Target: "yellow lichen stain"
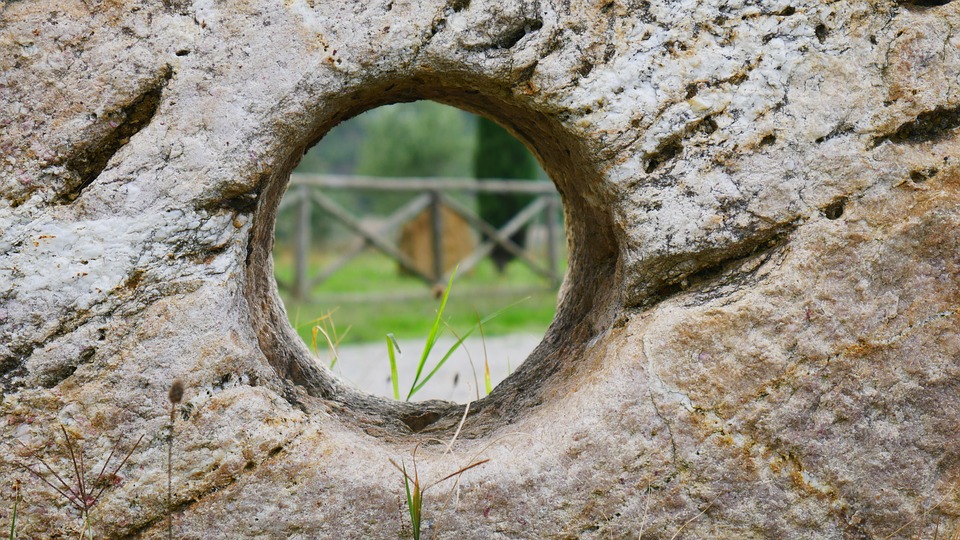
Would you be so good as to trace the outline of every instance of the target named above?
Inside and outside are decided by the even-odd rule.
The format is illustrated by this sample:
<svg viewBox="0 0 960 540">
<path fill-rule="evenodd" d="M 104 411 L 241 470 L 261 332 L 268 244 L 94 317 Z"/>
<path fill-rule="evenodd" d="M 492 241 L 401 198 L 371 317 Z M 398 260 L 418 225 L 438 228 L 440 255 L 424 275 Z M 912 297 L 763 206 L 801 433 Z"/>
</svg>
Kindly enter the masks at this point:
<svg viewBox="0 0 960 540">
<path fill-rule="evenodd" d="M 781 457 L 777 457 L 769 462 L 769 467 L 771 471 L 775 474 L 779 475 L 783 474 L 784 466 L 784 461 Z"/>
<path fill-rule="evenodd" d="M 790 471 L 789 476 L 792 482 L 798 487 L 799 487 L 805 491 L 812 494 L 816 492 L 810 485 L 806 483 L 801 470 L 794 469 Z"/>
</svg>

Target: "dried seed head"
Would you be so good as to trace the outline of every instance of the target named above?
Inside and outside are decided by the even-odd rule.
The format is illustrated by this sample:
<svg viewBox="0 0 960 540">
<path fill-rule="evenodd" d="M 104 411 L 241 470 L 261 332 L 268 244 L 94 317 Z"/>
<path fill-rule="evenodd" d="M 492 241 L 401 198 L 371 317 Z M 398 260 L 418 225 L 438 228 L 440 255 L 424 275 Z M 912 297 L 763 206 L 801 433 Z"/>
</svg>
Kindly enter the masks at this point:
<svg viewBox="0 0 960 540">
<path fill-rule="evenodd" d="M 171 404 L 179 404 L 183 398 L 184 388 L 182 381 L 179 379 L 175 379 L 172 383 L 170 388 L 168 397 Z"/>
</svg>

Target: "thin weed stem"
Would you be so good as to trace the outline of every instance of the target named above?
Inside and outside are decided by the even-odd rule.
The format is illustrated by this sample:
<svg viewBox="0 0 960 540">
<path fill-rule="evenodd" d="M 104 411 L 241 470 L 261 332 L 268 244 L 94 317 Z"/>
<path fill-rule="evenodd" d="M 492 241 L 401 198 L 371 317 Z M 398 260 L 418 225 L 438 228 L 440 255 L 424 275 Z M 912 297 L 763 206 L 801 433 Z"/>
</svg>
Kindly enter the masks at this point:
<svg viewBox="0 0 960 540">
<path fill-rule="evenodd" d="M 175 430 L 175 425 L 176 407 L 182 400 L 184 392 L 184 385 L 180 379 L 174 379 L 168 394 L 168 400 L 170 404 L 169 433 L 168 444 L 167 467 L 167 481 L 167 524 L 168 540 L 172 540 L 173 536 L 173 516 L 172 493 L 172 465 L 173 445 Z"/>
<path fill-rule="evenodd" d="M 474 378 L 474 387 L 476 400 L 480 399 L 478 382 L 476 372 L 476 368 L 469 350 L 469 348 L 464 347 L 463 349 L 466 354 L 468 362 L 471 368 L 471 372 Z M 455 338 L 462 342 L 463 340 L 459 334 L 445 321 L 444 323 L 447 328 Z"/>
<path fill-rule="evenodd" d="M 469 412 L 470 406 L 472 402 L 467 402 L 465 406 L 463 414 L 456 430 L 453 436 L 447 445 L 447 446 L 441 457 L 445 456 L 450 453 L 453 445 L 456 441 L 461 431 Z"/>
<path fill-rule="evenodd" d="M 315 353 L 319 359 L 320 356 L 317 337 L 319 333 L 324 337 L 331 359 L 329 368 L 333 369 L 336 364 L 339 360 L 339 355 L 337 349 L 342 341 L 352 328 L 348 326 L 343 335 L 338 334 L 333 316 L 337 308 L 333 310 L 329 311 L 320 317 L 312 321 L 312 345 Z"/>
<path fill-rule="evenodd" d="M 706 512 L 710 508 L 712 507 L 715 501 L 711 501 L 707 506 L 702 509 L 699 513 L 682 524 L 680 528 L 673 535 L 670 540 L 675 540 L 686 527 Z"/>
<path fill-rule="evenodd" d="M 83 456 L 83 447 L 80 443 L 76 449 L 65 427 L 60 423 L 60 428 L 65 440 L 65 444 L 74 472 L 74 485 L 70 484 L 41 457 L 32 451 L 28 451 L 58 482 L 59 486 L 50 481 L 39 471 L 27 465 L 18 465 L 51 488 L 80 512 L 83 523 L 80 538 L 88 537 L 93 538 L 93 521 L 91 511 L 97 505 L 105 491 L 117 477 L 117 473 L 124 465 L 143 439 L 143 435 L 138 439 L 131 449 L 108 476 L 104 474 L 120 445 L 121 440 L 114 444 L 100 471 L 91 484 L 86 481 L 86 466 Z"/>
<path fill-rule="evenodd" d="M 883 540 L 889 540 L 921 518 L 925 518 L 928 514 L 939 507 L 947 498 L 952 496 L 957 490 L 956 486 L 951 489 L 933 505 L 920 514 L 914 517 L 888 535 L 883 538 Z M 956 530 L 954 534 L 955 536 L 958 534 Z M 960 531 L 960 526 L 958 526 L 958 531 Z"/>
<path fill-rule="evenodd" d="M 642 540 L 643 534 L 644 533 L 649 505 L 650 496 L 649 489 L 649 484 L 644 493 L 644 509 L 640 525 L 640 529 L 638 537 L 638 540 Z"/>
<path fill-rule="evenodd" d="M 14 501 L 11 519 L 9 538 L 9 540 L 15 540 L 16 536 L 16 524 L 18 512 L 18 507 L 22 496 L 21 487 L 19 480 L 15 480 L 13 488 L 14 490 Z"/>
</svg>

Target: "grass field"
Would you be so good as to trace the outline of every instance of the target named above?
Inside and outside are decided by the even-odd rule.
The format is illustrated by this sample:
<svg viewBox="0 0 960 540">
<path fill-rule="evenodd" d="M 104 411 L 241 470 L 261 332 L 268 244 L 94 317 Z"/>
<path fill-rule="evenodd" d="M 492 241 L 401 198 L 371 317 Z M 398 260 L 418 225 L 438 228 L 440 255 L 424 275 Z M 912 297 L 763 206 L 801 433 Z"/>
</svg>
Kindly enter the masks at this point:
<svg viewBox="0 0 960 540">
<path fill-rule="evenodd" d="M 312 291 L 311 300 L 302 303 L 294 301 L 286 291 L 281 292 L 291 323 L 307 344 L 311 344 L 317 319 L 329 314 L 343 343 L 382 341 L 387 333 L 394 333 L 398 339 L 426 337 L 436 313 L 438 302 L 424 283 L 414 277 L 401 275 L 393 261 L 376 253 L 368 252 L 360 256 Z M 557 291 L 518 260 L 510 263 L 501 277 L 488 259 L 469 272 L 456 277 L 444 316 L 456 333 L 467 332 L 481 318 L 503 309 L 502 313 L 484 325 L 484 335 L 500 335 L 518 332 L 543 334 L 555 314 Z M 294 263 L 292 252 L 279 249 L 274 252 L 276 275 L 283 282 L 291 283 Z M 313 274 L 335 258 L 336 254 L 326 255 L 315 252 L 310 262 Z"/>
</svg>

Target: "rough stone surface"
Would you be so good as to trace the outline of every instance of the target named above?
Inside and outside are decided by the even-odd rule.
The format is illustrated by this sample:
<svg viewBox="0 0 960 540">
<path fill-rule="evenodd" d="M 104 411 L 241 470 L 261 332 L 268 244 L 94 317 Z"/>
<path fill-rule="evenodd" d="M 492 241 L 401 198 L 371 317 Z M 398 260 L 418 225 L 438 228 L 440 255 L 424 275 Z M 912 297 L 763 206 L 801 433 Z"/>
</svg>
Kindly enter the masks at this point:
<svg viewBox="0 0 960 540">
<path fill-rule="evenodd" d="M 929 538 L 957 528 L 960 511 L 960 335 L 960 1 L 512 0 L 269 2 L 38 0 L 2 3 L 0 19 L 0 516 L 10 516 L 16 480 L 24 486 L 17 523 L 21 538 L 77 537 L 78 512 L 22 468 L 42 457 L 57 471 L 71 471 L 57 423 L 82 442 L 90 470 L 100 464 L 115 441 L 144 440 L 93 510 L 99 536 L 158 538 L 166 536 L 167 390 L 175 377 L 187 385 L 173 440 L 173 520 L 177 538 L 395 538 L 410 535 L 395 459 L 433 481 L 478 458 L 490 461 L 426 492 L 425 531 L 446 538 Z M 571 260 L 556 320 L 535 353 L 490 396 L 471 405 L 458 441 L 444 454 L 465 407 L 448 403 L 397 404 L 355 392 L 313 361 L 287 324 L 275 292 L 270 257 L 274 214 L 288 175 L 304 150 L 337 123 L 374 106 L 430 98 L 493 117 L 531 147 L 564 195 Z"/>
</svg>

